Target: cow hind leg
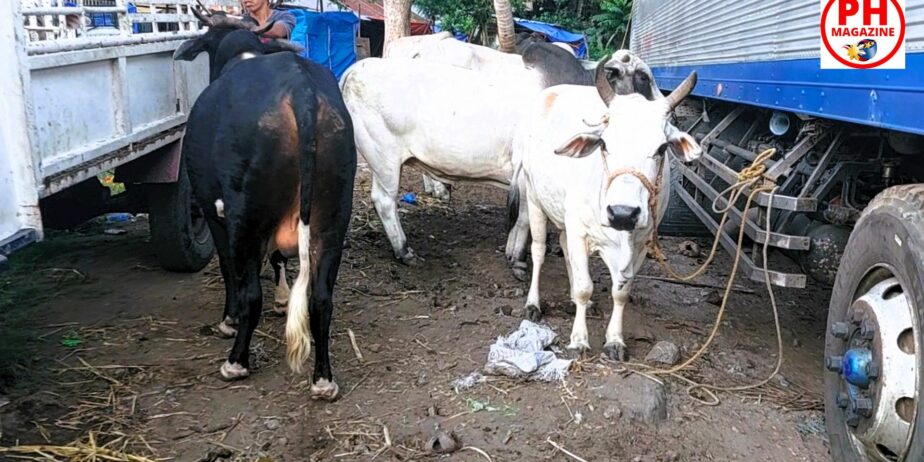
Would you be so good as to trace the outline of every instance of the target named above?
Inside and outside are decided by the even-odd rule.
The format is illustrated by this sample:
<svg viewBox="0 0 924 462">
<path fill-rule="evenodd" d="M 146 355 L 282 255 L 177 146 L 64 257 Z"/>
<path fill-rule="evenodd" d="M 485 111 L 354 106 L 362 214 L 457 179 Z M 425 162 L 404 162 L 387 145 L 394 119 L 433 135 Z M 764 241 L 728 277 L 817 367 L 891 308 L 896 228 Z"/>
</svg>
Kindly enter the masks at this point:
<svg viewBox="0 0 924 462">
<path fill-rule="evenodd" d="M 262 292 L 259 275 L 263 257 L 259 251 L 254 252 L 252 246 L 249 251 L 240 256 L 235 256 L 235 269 L 238 279 L 237 295 L 239 305 L 241 309 L 239 313 L 239 330 L 228 359 L 221 367 L 220 371 L 222 378 L 229 381 L 246 378 L 250 372 L 250 344 L 255 330 L 259 322 L 262 310 Z"/>
<path fill-rule="evenodd" d="M 526 282 L 528 278 L 527 252 L 529 244 L 530 232 L 530 227 L 527 203 L 523 189 L 515 183 L 510 188 L 521 188 L 516 191 L 511 191 L 508 195 L 508 206 L 511 210 L 507 213 L 516 216 L 509 231 L 505 252 L 508 263 L 515 278 L 520 281 Z"/>
<path fill-rule="evenodd" d="M 541 268 L 544 262 L 546 250 L 546 243 L 545 239 L 533 239 L 531 247 L 533 265 L 531 281 L 525 309 L 526 318 L 534 322 L 540 321 L 542 315 L 539 297 L 539 283 Z M 544 236 L 546 232 L 547 218 L 542 210 L 537 206 L 529 205 L 529 221 L 531 234 L 535 236 Z"/>
<path fill-rule="evenodd" d="M 339 387 L 333 379 L 329 355 L 329 339 L 330 327 L 333 315 L 332 295 L 341 256 L 342 250 L 325 241 L 321 243 L 320 256 L 312 271 L 316 276 L 314 281 L 310 304 L 310 325 L 312 336 L 315 342 L 315 366 L 312 378 L 313 383 L 310 389 L 312 399 L 331 401 L 335 399 L 339 392 Z M 335 248 L 325 249 L 326 245 Z"/>
<path fill-rule="evenodd" d="M 373 175 L 372 186 L 372 199 L 377 212 L 383 224 L 386 233 L 392 246 L 396 258 L 405 264 L 412 266 L 419 264 L 420 260 L 408 245 L 406 236 L 402 228 L 397 209 L 397 195 L 400 176 L 400 167 L 395 173 L 381 176 L 377 173 Z"/>
<path fill-rule="evenodd" d="M 224 224 L 220 220 L 208 217 L 207 221 L 218 255 L 220 268 L 225 289 L 225 303 L 221 320 L 216 328 L 220 336 L 231 339 L 237 335 L 237 319 L 238 315 L 237 300 L 237 281 L 234 276 L 232 259 L 229 247 L 228 234 Z"/>
<path fill-rule="evenodd" d="M 281 314 L 285 314 L 290 295 L 290 289 L 287 280 L 285 270 L 287 259 L 278 251 L 274 251 L 270 258 L 270 263 L 273 269 L 274 275 L 274 284 L 275 288 L 274 297 L 274 311 Z"/>
</svg>

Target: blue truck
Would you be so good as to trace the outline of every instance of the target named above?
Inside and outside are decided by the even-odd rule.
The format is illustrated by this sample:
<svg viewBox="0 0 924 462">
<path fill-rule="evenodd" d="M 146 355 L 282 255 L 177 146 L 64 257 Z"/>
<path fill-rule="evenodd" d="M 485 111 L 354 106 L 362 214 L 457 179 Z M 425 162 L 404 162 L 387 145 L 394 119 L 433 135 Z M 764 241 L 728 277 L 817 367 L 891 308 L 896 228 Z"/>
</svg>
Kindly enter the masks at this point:
<svg viewBox="0 0 924 462">
<path fill-rule="evenodd" d="M 837 461 L 923 461 L 924 455 L 924 161 L 924 0 L 906 0 L 904 9 L 906 54 L 904 69 L 822 69 L 822 11 L 835 3 L 815 0 L 745 0 L 728 3 L 716 0 L 635 0 L 631 25 L 631 49 L 648 63 L 661 90 L 671 90 L 694 69 L 700 77 L 694 95 L 676 114 L 678 125 L 698 138 L 705 154 L 697 165 L 677 165 L 670 210 L 664 227 L 690 227 L 690 217 L 717 236 L 726 251 L 735 252 L 737 235 L 742 225 L 751 251 L 762 247 L 765 242 L 798 263 L 798 271 L 769 267 L 767 275 L 774 285 L 804 289 L 810 279 L 832 287 L 825 342 L 825 417 L 833 457 Z M 756 207 L 744 212 L 739 202 L 723 227 L 709 204 L 736 178 L 736 173 L 769 147 L 777 150 L 763 178 L 779 188 L 774 196 L 758 194 Z M 747 278 L 762 282 L 765 276 L 760 251 L 742 254 L 742 268 Z M 764 229 L 769 214 L 771 230 Z"/>
</svg>

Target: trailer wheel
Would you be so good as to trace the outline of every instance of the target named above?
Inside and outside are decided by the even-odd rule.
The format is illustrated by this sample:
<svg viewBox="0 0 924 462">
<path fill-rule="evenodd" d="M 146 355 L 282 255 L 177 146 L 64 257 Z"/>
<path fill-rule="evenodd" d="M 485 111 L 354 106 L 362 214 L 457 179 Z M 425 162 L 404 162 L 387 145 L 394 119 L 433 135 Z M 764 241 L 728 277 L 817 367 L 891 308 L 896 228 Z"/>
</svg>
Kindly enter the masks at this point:
<svg viewBox="0 0 924 462">
<path fill-rule="evenodd" d="M 185 167 L 182 162 L 177 183 L 153 184 L 145 185 L 149 210 L 149 226 L 152 242 L 159 262 L 164 269 L 179 272 L 195 272 L 204 268 L 212 258 L 215 248 L 202 211 L 192 198 L 191 189 Z"/>
<path fill-rule="evenodd" d="M 825 411 L 832 456 L 837 462 L 872 461 L 924 461 L 924 422 L 915 422 L 924 416 L 924 396 L 919 391 L 924 383 L 924 276 L 924 185 L 903 185 L 884 190 L 867 207 L 853 231 L 840 264 L 830 304 L 826 338 Z"/>
</svg>

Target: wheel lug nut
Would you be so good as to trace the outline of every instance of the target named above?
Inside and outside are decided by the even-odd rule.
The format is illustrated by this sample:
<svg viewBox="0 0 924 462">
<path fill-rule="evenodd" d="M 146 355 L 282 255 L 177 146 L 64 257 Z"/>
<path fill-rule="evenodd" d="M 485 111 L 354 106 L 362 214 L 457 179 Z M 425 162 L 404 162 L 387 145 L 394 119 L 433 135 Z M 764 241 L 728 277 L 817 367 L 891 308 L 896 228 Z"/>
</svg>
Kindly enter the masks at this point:
<svg viewBox="0 0 924 462">
<path fill-rule="evenodd" d="M 841 372 L 843 367 L 843 356 L 838 356 L 833 355 L 826 357 L 825 362 L 825 366 L 829 371 L 836 372 Z"/>
<path fill-rule="evenodd" d="M 857 427 L 858 426 L 860 421 L 860 417 L 856 414 L 851 412 L 846 419 L 846 424 L 849 426 L 853 427 Z"/>
<path fill-rule="evenodd" d="M 870 320 L 866 320 L 861 323 L 860 334 L 861 337 L 866 340 L 871 340 L 875 337 L 876 333 L 876 327 L 874 323 Z"/>
<path fill-rule="evenodd" d="M 860 397 L 856 399 L 855 406 L 857 414 L 863 417 L 870 417 L 872 413 L 873 406 L 872 399 L 864 397 Z"/>
<path fill-rule="evenodd" d="M 849 403 L 849 398 L 847 394 L 843 392 L 840 392 L 836 397 L 836 403 L 839 408 L 846 409 Z"/>
<path fill-rule="evenodd" d="M 842 339 L 846 339 L 850 331 L 850 327 L 847 323 L 843 322 L 834 322 L 831 327 L 831 332 L 834 337 Z"/>
<path fill-rule="evenodd" d="M 867 367 L 867 376 L 871 379 L 876 379 L 880 376 L 881 372 L 881 367 L 878 363 L 870 362 Z"/>
</svg>

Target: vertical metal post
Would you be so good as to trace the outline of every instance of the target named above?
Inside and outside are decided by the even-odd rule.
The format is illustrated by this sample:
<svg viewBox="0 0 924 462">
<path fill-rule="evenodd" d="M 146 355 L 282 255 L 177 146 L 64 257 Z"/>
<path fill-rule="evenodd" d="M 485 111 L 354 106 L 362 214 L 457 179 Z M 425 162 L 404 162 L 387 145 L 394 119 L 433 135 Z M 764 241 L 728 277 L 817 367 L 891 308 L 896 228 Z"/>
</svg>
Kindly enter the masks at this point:
<svg viewBox="0 0 924 462">
<path fill-rule="evenodd" d="M 31 137 L 32 116 L 29 104 L 31 91 L 30 86 L 30 72 L 26 50 L 27 37 L 24 25 L 20 0 L 0 1 L 0 62 L 4 63 L 0 68 L 0 99 L 5 107 L 4 120 L 0 127 L 0 193 L 3 198 L 0 213 L 0 227 L 7 231 L 15 227 L 34 229 L 41 240 L 42 225 L 39 207 L 38 186 L 41 182 L 37 166 L 37 153 L 34 149 Z M 14 212 L 8 216 L 5 212 Z"/>
<path fill-rule="evenodd" d="M 127 77 L 127 59 L 124 55 L 117 58 L 112 62 L 113 66 L 113 75 L 112 86 L 115 115 L 116 130 L 118 134 L 123 135 L 131 134 L 133 130 L 129 105 L 129 97 Z"/>
</svg>

